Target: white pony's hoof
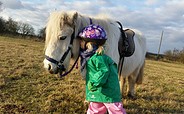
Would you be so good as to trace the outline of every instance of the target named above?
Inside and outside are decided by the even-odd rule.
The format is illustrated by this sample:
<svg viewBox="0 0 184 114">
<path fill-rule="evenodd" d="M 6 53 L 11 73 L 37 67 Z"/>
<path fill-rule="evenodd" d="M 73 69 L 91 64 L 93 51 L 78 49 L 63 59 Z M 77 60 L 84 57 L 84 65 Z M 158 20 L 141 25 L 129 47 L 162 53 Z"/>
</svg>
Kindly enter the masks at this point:
<svg viewBox="0 0 184 114">
<path fill-rule="evenodd" d="M 129 98 L 135 100 L 136 98 L 134 94 L 132 95 L 129 91 L 127 95 L 128 97 Z"/>
</svg>

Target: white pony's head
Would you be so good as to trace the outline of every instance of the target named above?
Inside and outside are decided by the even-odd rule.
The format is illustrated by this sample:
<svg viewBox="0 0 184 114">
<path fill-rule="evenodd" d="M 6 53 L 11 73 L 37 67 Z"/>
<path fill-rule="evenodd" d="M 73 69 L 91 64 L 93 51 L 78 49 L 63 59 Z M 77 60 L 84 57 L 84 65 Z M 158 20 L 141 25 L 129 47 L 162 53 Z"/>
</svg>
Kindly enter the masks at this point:
<svg viewBox="0 0 184 114">
<path fill-rule="evenodd" d="M 72 57 L 76 57 L 79 52 L 79 45 L 74 45 L 79 42 L 78 41 L 75 37 L 76 36 L 75 29 L 75 28 L 77 21 L 78 14 L 75 12 L 65 13 L 67 12 L 53 12 L 52 14 L 51 12 L 46 28 L 46 32 L 45 51 L 45 58 L 43 62 L 44 62 L 44 68 L 50 72 L 50 73 L 55 74 L 60 73 L 64 71 L 67 71 L 70 62 L 69 62 Z"/>
</svg>

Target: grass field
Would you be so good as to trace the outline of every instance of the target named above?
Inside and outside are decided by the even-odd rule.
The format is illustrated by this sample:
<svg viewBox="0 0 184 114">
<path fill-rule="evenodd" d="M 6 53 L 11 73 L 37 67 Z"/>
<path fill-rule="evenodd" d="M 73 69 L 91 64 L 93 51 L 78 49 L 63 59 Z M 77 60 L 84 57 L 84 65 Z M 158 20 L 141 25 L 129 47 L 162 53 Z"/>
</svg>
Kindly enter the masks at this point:
<svg viewBox="0 0 184 114">
<path fill-rule="evenodd" d="M 58 78 L 56 75 L 52 75 L 46 72 L 43 68 L 43 64 L 44 54 L 43 50 L 44 46 L 44 42 L 40 42 L 32 40 L 10 38 L 4 37 L 0 37 L 0 114 L 25 113 L 30 114 L 45 114 L 49 113 L 60 114 L 85 114 L 87 107 L 83 102 L 85 98 L 84 87 L 85 82 L 84 82 L 79 74 L 79 71 L 76 69 L 69 75 L 62 79 Z M 123 103 L 126 110 L 128 114 L 172 114 L 184 114 L 184 64 L 169 63 L 157 61 L 150 60 L 146 60 L 145 72 L 144 81 L 142 85 L 137 86 L 136 91 L 136 99 L 133 100 L 125 97 Z"/>
</svg>

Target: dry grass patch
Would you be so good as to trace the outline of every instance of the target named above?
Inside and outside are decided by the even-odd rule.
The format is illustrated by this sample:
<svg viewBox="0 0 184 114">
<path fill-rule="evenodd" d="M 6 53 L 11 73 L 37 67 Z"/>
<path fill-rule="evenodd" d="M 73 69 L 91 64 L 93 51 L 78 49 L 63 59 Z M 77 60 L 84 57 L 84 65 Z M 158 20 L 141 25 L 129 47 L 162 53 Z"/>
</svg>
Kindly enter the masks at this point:
<svg viewBox="0 0 184 114">
<path fill-rule="evenodd" d="M 32 40 L 18 39 L 4 37 L 0 37 L 0 102 L 0 113 L 26 113 L 31 114 L 38 113 L 42 114 L 49 113 L 72 114 L 81 114 L 86 112 L 87 106 L 83 102 L 85 98 L 85 83 L 79 74 L 79 71 L 76 69 L 70 74 L 64 78 L 61 79 L 54 75 L 48 74 L 43 68 L 44 51 L 43 53 L 44 46 L 44 42 L 37 42 Z M 142 85 L 137 86 L 136 92 L 137 98 L 133 100 L 125 97 L 124 102 L 124 106 L 128 114 L 133 114 L 137 113 L 141 114 L 168 113 L 177 113 L 179 114 L 184 113 L 184 64 L 168 63 L 158 61 L 146 60 L 145 74 L 144 81 Z"/>
</svg>

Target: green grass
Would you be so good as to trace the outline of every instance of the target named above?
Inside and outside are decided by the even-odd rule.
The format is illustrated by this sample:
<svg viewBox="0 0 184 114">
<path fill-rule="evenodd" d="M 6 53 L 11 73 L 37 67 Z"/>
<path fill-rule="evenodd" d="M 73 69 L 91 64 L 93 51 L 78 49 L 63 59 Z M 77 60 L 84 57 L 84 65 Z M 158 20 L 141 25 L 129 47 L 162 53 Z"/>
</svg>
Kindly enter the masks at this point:
<svg viewBox="0 0 184 114">
<path fill-rule="evenodd" d="M 50 113 L 69 114 L 80 114 L 85 113 L 87 109 L 87 105 L 83 104 L 85 97 L 85 83 L 79 74 L 79 71 L 76 69 L 70 74 L 64 78 L 60 79 L 56 75 L 52 75 L 48 73 L 43 69 L 44 50 L 44 42 L 37 42 L 33 40 L 19 39 L 4 37 L 0 37 L 0 113 L 22 113 L 33 114 L 37 113 L 42 114 Z M 137 86 L 136 91 L 136 99 L 133 100 L 126 97 L 123 102 L 126 110 L 128 114 L 148 114 L 171 113 L 177 113 L 179 114 L 184 113 L 184 64 L 169 63 L 163 62 L 158 61 L 146 60 L 145 73 L 144 80 L 142 85 Z"/>
</svg>

